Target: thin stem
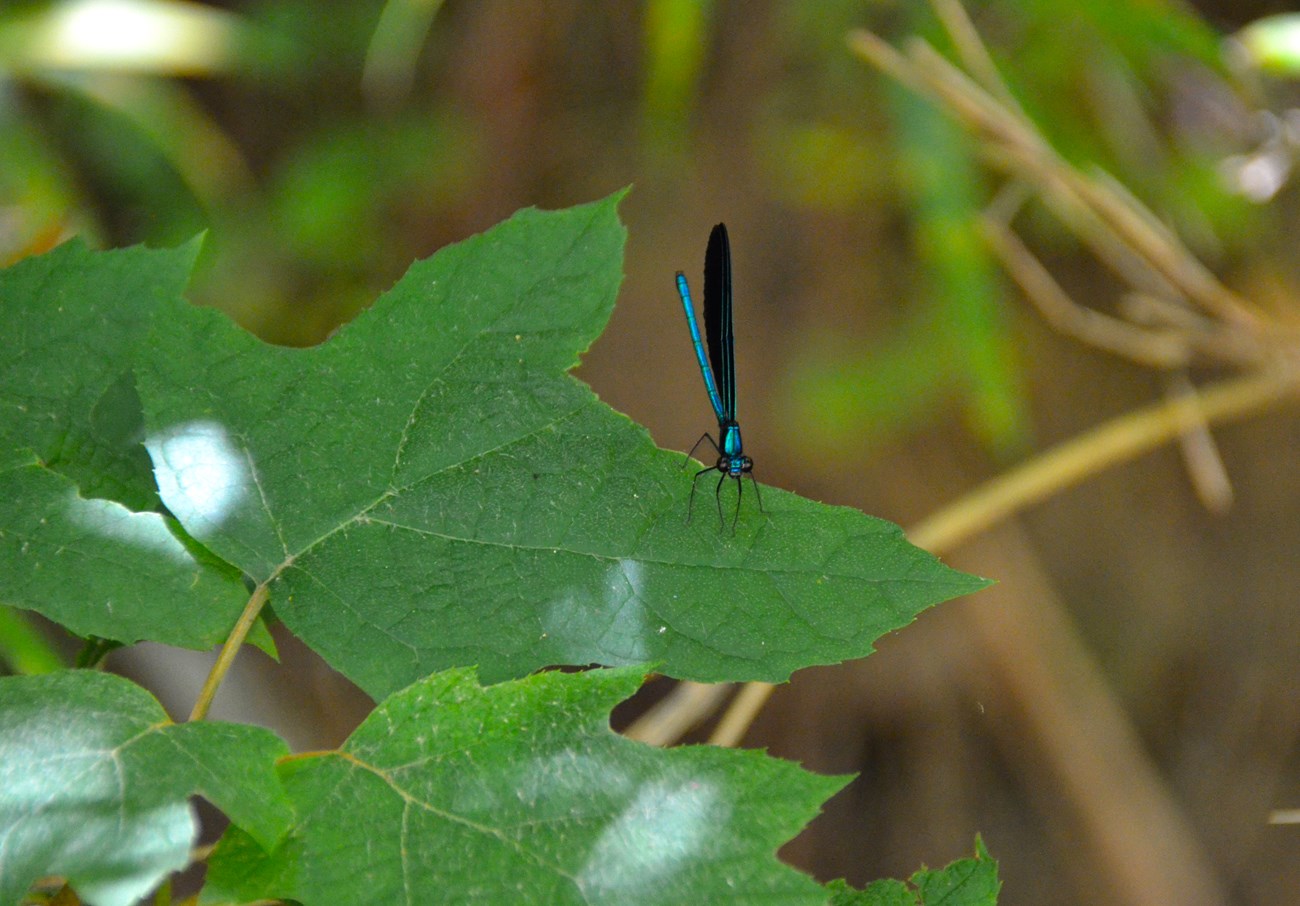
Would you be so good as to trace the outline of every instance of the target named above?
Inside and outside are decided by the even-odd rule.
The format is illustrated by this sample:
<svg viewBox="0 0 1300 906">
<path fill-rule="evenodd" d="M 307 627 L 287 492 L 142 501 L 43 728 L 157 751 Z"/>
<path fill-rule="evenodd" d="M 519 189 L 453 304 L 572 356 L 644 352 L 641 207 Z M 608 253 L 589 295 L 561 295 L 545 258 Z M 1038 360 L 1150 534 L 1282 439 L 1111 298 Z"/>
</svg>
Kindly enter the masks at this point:
<svg viewBox="0 0 1300 906">
<path fill-rule="evenodd" d="M 1193 424 L 1179 436 L 1180 447 L 1188 476 L 1202 504 L 1213 514 L 1222 515 L 1231 507 L 1234 496 L 1228 473 L 1209 426 L 1204 419 L 1198 390 L 1184 371 L 1168 374 L 1166 395 L 1169 400 L 1187 407 L 1187 419 Z"/>
<path fill-rule="evenodd" d="M 993 218 L 986 217 L 981 222 L 981 232 L 1005 268 L 1048 323 L 1062 333 L 1143 364 L 1166 368 L 1187 366 L 1191 352 L 1183 335 L 1178 331 L 1145 328 L 1075 303 L 1047 269 L 1008 227 Z"/>
<path fill-rule="evenodd" d="M 1181 241 L 1161 225 L 1154 216 L 1127 196 L 1116 191 L 1114 182 L 1080 179 L 1074 187 L 1084 201 L 1158 271 L 1210 313 L 1232 323 L 1254 328 L 1261 319 L 1253 306 L 1224 285 L 1197 259 L 1183 245 Z"/>
<path fill-rule="evenodd" d="M 932 0 L 931 4 L 944 28 L 966 67 L 979 81 L 988 92 L 996 97 L 1009 109 L 1023 116 L 1023 112 L 1008 86 L 999 73 L 991 55 L 962 4 L 956 0 Z"/>
<path fill-rule="evenodd" d="M 1045 499 L 1109 467 L 1152 450 L 1186 432 L 1205 425 L 1244 417 L 1278 402 L 1297 391 L 1297 379 L 1279 372 L 1227 379 L 1199 393 L 1194 404 L 1185 399 L 1168 400 L 1119 417 L 1069 441 L 992 480 L 913 526 L 907 534 L 913 544 L 933 552 L 947 551 L 1020 510 Z"/>
<path fill-rule="evenodd" d="M 775 688 L 773 684 L 762 682 L 749 682 L 743 686 L 708 740 L 709 744 L 728 747 L 734 747 L 738 745 Z"/>
<path fill-rule="evenodd" d="M 1220 283 L 1151 212 L 1129 194 L 1117 188 L 1111 180 L 1085 177 L 1059 157 L 1036 131 L 1031 121 L 1003 104 L 924 41 L 912 38 L 904 55 L 873 34 L 859 30 L 849 35 L 850 48 L 860 57 L 910 87 L 939 100 L 951 113 L 988 139 L 1008 159 L 1002 166 L 1015 176 L 1031 178 L 1046 196 L 1064 196 L 1065 202 L 1081 204 L 1146 263 L 1152 271 L 1175 286 L 1206 311 L 1233 324 L 1255 329 L 1261 318 L 1249 303 Z"/>
<path fill-rule="evenodd" d="M 223 645 L 216 661 L 207 677 L 190 715 L 189 720 L 193 721 L 204 719 L 209 711 L 218 688 L 233 663 L 235 657 L 255 623 L 269 597 L 269 589 L 266 583 L 258 585 L 249 599 L 244 610 L 228 638 Z"/>
<path fill-rule="evenodd" d="M 713 714 L 732 689 L 732 684 L 707 684 L 684 681 L 678 683 L 669 693 L 623 731 L 624 736 L 652 745 L 663 747 L 670 745 L 682 738 L 690 729 Z"/>
</svg>

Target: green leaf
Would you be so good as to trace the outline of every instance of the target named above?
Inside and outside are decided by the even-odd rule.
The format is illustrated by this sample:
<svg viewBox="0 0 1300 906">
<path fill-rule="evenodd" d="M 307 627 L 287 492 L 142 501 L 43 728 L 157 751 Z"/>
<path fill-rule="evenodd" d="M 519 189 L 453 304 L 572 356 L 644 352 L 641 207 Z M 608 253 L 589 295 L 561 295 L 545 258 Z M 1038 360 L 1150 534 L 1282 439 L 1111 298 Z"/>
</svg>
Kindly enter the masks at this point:
<svg viewBox="0 0 1300 906">
<path fill-rule="evenodd" d="M 976 852 L 974 858 L 958 860 L 939 870 L 920 870 L 910 879 L 921 895 L 920 902 L 926 906 L 989 906 L 996 903 L 1000 885 L 997 873 L 997 863 L 990 856 L 982 840 L 976 837 Z"/>
<path fill-rule="evenodd" d="M 85 496 L 113 499 L 135 510 L 150 510 L 158 501 L 148 456 L 143 447 L 143 422 L 130 368 L 142 353 L 149 326 L 160 314 L 164 300 L 181 298 L 198 250 L 197 241 L 173 250 L 129 249 L 105 253 L 92 252 L 76 239 L 42 256 L 26 259 L 0 273 L 0 334 L 6 338 L 0 361 L 0 451 L 31 450 L 46 467 L 71 479 Z"/>
<path fill-rule="evenodd" d="M 621 278 L 622 230 L 613 199 L 561 212 L 523 211 L 502 225 L 416 264 L 392 291 L 321 346 L 310 349 L 273 348 L 244 333 L 215 311 L 186 308 L 158 321 L 154 344 L 171 352 L 139 372 L 150 440 L 163 500 L 193 536 L 260 582 L 269 582 L 277 617 L 333 665 L 377 698 L 437 669 L 476 664 L 485 682 L 515 677 L 552 663 L 657 663 L 670 675 L 700 680 L 785 679 L 796 668 L 866 655 L 874 640 L 938 601 L 981 588 L 984 581 L 952 571 L 908 543 L 893 524 L 767 488 L 762 512 L 747 502 L 734 537 L 713 522 L 705 484 L 693 523 L 685 524 L 691 477 L 679 454 L 655 449 L 645 431 L 601 403 L 587 387 L 566 374 L 608 318 Z M 664 317 L 680 318 L 670 295 Z"/>
<path fill-rule="evenodd" d="M 263 898 L 289 898 L 305 904 L 431 902 L 623 904 L 744 902 L 823 903 L 826 895 L 814 882 L 775 860 L 773 851 L 816 813 L 819 804 L 843 785 L 843 778 L 819 777 L 757 752 L 698 746 L 664 751 L 622 738 L 609 730 L 609 709 L 636 690 L 642 671 L 625 669 L 569 674 L 551 672 L 483 689 L 468 670 L 451 671 L 422 680 L 382 703 L 337 752 L 293 758 L 281 763 L 281 775 L 295 808 L 296 824 L 274 853 L 261 852 L 241 831 L 229 832 L 211 858 L 203 903 L 245 902 Z"/>
<path fill-rule="evenodd" d="M 188 543 L 175 523 L 153 509 L 160 505 L 143 436 L 143 421 L 132 368 L 143 356 L 171 354 L 148 345 L 148 328 L 165 312 L 164 301 L 180 299 L 198 244 L 167 251 L 136 249 L 97 254 L 72 241 L 39 258 L 28 259 L 0 273 L 0 334 L 6 338 L 0 357 L 0 498 L 8 502 L 0 516 L 0 602 L 41 613 L 77 632 L 129 643 L 144 638 L 198 649 L 218 642 L 232 626 L 247 595 L 237 572 Z"/>
<path fill-rule="evenodd" d="M 0 498 L 8 503 L 0 516 L 0 596 L 6 604 L 36 611 L 83 636 L 93 635 L 128 643 L 144 639 L 193 648 L 205 648 L 219 642 L 231 628 L 247 595 L 236 574 L 227 567 L 198 560 L 173 533 L 173 523 L 159 513 L 136 513 L 111 500 L 83 498 L 71 481 L 31 459 L 0 470 Z"/>
<path fill-rule="evenodd" d="M 884 879 L 870 883 L 864 890 L 856 890 L 842 880 L 835 880 L 826 885 L 831 894 L 830 906 L 917 906 L 917 898 L 905 882 L 892 879 Z"/>
<path fill-rule="evenodd" d="M 36 878 L 52 875 L 66 877 L 86 902 L 99 906 L 130 906 L 171 872 L 187 865 L 198 828 L 187 798 L 200 793 L 266 847 L 273 847 L 288 827 L 291 814 L 273 768 L 274 760 L 288 753 L 282 741 L 261 728 L 215 723 L 173 725 L 159 703 L 146 691 L 119 677 L 90 671 L 67 671 L 40 676 L 0 679 L 0 903 L 14 903 Z"/>
<path fill-rule="evenodd" d="M 995 906 L 1001 885 L 997 873 L 997 862 L 991 858 L 982 840 L 977 836 L 974 858 L 957 860 L 940 870 L 923 869 L 913 874 L 909 883 L 889 879 L 873 882 L 862 890 L 856 890 L 842 880 L 833 881 L 825 886 L 831 894 L 830 906 Z"/>
</svg>

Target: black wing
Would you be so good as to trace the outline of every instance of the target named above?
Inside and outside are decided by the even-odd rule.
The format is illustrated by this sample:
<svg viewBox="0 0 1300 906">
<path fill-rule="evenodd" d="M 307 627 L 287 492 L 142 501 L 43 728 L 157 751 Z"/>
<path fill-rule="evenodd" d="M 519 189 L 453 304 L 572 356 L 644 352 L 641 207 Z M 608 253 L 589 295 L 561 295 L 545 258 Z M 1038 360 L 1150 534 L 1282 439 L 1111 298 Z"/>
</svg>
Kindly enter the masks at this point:
<svg viewBox="0 0 1300 906">
<path fill-rule="evenodd" d="M 729 242 L 725 225 L 720 223 L 713 228 L 709 238 L 705 259 L 703 309 L 710 363 L 718 388 L 725 422 L 735 421 L 735 382 L 731 260 Z"/>
</svg>

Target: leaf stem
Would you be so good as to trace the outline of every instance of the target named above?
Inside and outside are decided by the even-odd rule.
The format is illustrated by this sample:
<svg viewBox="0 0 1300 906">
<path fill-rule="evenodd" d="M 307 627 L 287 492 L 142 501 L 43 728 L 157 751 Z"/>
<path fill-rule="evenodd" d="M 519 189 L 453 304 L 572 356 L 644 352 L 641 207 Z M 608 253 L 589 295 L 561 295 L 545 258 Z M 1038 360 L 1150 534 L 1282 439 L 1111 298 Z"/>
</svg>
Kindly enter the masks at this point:
<svg viewBox="0 0 1300 906">
<path fill-rule="evenodd" d="M 255 623 L 262 609 L 269 597 L 269 589 L 266 582 L 258 585 L 250 597 L 243 612 L 222 647 L 217 659 L 207 677 L 189 717 L 190 721 L 205 719 L 218 688 L 232 664 L 235 657 Z"/>
</svg>

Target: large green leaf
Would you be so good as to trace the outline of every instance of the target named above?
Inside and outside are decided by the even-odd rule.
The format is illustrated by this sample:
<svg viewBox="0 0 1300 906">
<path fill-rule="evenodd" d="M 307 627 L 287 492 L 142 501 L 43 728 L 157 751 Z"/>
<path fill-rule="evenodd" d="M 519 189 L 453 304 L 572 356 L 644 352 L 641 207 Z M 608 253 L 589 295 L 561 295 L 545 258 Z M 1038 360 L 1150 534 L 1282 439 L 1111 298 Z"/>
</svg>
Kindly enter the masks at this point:
<svg viewBox="0 0 1300 906">
<path fill-rule="evenodd" d="M 519 903 L 580 904 L 823 903 L 826 895 L 815 883 L 774 859 L 775 848 L 800 828 L 844 780 L 814 776 L 791 764 L 756 753 L 699 746 L 665 751 L 627 740 L 609 730 L 609 710 L 638 687 L 641 671 L 625 669 L 569 674 L 551 672 L 483 689 L 468 670 L 449 671 L 420 681 L 382 703 L 338 751 L 283 761 L 280 774 L 295 808 L 296 822 L 283 843 L 268 855 L 240 831 L 229 832 L 211 859 L 204 903 L 246 902 L 263 898 L 290 898 L 309 906 L 348 903 Z"/>
<path fill-rule="evenodd" d="M 233 624 L 246 594 L 236 571 L 195 558 L 175 535 L 176 525 L 152 509 L 159 503 L 143 438 L 143 420 L 131 368 L 148 350 L 146 333 L 169 299 L 178 301 L 193 262 L 196 245 L 170 251 L 135 249 L 97 254 L 74 242 L 0 272 L 0 501 L 0 602 L 38 611 L 79 633 L 129 642 L 145 638 L 191 647 L 206 647 L 220 640 Z"/>
<path fill-rule="evenodd" d="M 477 664 L 485 681 L 516 677 L 549 663 L 660 663 L 667 674 L 701 680 L 785 679 L 794 668 L 866 655 L 874 640 L 935 602 L 982 587 L 983 581 L 950 570 L 906 542 L 897 526 L 847 509 L 826 507 L 771 488 L 764 493 L 765 513 L 746 505 L 735 536 L 720 530 L 705 502 L 691 525 L 685 521 L 691 477 L 679 455 L 656 449 L 644 430 L 602 404 L 587 387 L 564 373 L 604 326 L 620 284 L 623 235 L 612 199 L 562 212 L 523 211 L 506 223 L 419 263 L 371 308 L 319 347 L 303 350 L 264 345 L 212 310 L 182 309 L 157 323 L 156 346 L 169 352 L 140 370 L 140 386 L 162 498 L 191 534 L 271 589 L 278 617 L 337 668 L 378 698 L 438 668 Z M 680 318 L 669 288 L 663 317 Z"/>
<path fill-rule="evenodd" d="M 35 879 L 51 875 L 66 877 L 86 902 L 99 906 L 129 906 L 170 873 L 188 864 L 198 828 L 187 798 L 200 793 L 251 834 L 259 846 L 273 847 L 289 826 L 290 810 L 272 765 L 288 751 L 280 739 L 260 728 L 214 723 L 171 724 L 159 703 L 146 691 L 121 678 L 91 671 L 70 671 L 38 676 L 0 679 L 0 903 L 13 904 Z"/>
</svg>

